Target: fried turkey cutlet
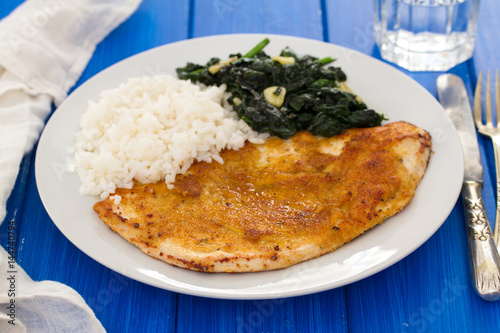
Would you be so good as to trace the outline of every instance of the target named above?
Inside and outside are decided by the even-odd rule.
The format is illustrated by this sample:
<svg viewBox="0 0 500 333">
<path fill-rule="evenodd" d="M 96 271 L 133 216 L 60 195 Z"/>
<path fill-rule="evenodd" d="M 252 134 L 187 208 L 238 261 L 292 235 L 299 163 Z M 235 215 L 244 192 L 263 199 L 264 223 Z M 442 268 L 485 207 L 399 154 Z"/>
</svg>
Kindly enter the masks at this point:
<svg viewBox="0 0 500 333">
<path fill-rule="evenodd" d="M 222 150 L 221 155 L 225 164 L 195 162 L 185 174 L 177 176 L 174 189 L 168 189 L 165 183 L 137 185 L 130 189 L 118 189 L 115 194 L 123 197 L 118 205 L 110 198 L 95 204 L 94 209 L 102 220 L 114 231 L 149 255 L 176 266 L 203 272 L 244 272 L 280 269 L 331 252 L 400 211 L 409 204 L 427 167 L 431 152 L 431 137 L 426 131 L 406 122 L 397 122 L 378 127 L 348 130 L 343 134 L 328 138 L 320 138 L 303 131 L 286 140 L 271 137 L 263 144 L 258 145 L 247 142 L 240 150 Z"/>
</svg>

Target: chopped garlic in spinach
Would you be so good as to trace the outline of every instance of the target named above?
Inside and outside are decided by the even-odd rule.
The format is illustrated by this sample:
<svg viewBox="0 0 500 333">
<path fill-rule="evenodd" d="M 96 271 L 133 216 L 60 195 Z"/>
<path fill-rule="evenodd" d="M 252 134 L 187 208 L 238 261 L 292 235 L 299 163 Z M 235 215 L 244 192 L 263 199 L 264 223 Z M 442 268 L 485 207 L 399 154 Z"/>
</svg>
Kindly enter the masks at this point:
<svg viewBox="0 0 500 333">
<path fill-rule="evenodd" d="M 306 130 L 315 135 L 326 137 L 342 133 L 349 128 L 379 126 L 385 117 L 369 108 L 352 93 L 338 87 L 347 79 L 345 74 L 339 67 L 327 66 L 335 60 L 329 57 L 319 59 L 309 55 L 299 57 L 288 47 L 282 50 L 278 57 L 270 57 L 262 50 L 270 41 L 266 38 L 245 55 L 233 54 L 228 57 L 233 61 L 222 62 L 217 58 L 213 58 L 205 65 L 189 63 L 184 67 L 177 69 L 178 78 L 209 85 L 225 85 L 232 96 L 228 100 L 241 119 L 247 122 L 254 130 L 267 133 L 286 139 L 298 132 Z M 279 87 L 286 93 L 283 101 L 278 100 L 279 94 L 270 98 L 269 93 L 271 87 L 273 92 Z M 216 64 L 217 71 L 212 70 Z"/>
</svg>

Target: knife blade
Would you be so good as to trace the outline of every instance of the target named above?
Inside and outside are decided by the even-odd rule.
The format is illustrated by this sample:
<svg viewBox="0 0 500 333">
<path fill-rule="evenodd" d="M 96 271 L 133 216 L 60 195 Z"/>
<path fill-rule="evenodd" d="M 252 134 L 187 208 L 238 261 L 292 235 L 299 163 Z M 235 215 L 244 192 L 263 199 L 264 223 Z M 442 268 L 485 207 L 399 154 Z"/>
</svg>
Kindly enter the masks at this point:
<svg viewBox="0 0 500 333">
<path fill-rule="evenodd" d="M 437 84 L 438 97 L 448 116 L 453 123 L 459 135 L 464 155 L 464 180 L 461 194 L 464 202 L 467 225 L 467 229 L 472 278 L 476 293 L 482 298 L 489 301 L 495 301 L 500 299 L 500 257 L 496 247 L 482 198 L 483 178 L 483 170 L 480 159 L 479 148 L 477 140 L 476 130 L 470 105 L 465 86 L 461 78 L 452 74 L 443 74 L 438 77 Z"/>
<path fill-rule="evenodd" d="M 480 159 L 479 148 L 477 140 L 476 130 L 468 97 L 464 84 L 460 77 L 450 74 L 446 74 L 439 77 L 437 83 L 439 100 L 446 112 L 448 116 L 452 121 L 459 135 L 462 146 L 465 159 L 464 172 L 464 176 L 465 180 L 482 181 L 483 171 L 482 165 Z"/>
</svg>

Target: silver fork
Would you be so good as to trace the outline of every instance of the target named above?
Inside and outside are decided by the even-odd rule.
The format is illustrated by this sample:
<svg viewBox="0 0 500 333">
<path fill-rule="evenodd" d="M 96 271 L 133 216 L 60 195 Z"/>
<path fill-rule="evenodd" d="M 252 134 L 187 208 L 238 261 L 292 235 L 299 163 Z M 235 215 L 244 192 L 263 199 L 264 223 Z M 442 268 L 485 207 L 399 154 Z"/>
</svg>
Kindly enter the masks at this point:
<svg viewBox="0 0 500 333">
<path fill-rule="evenodd" d="M 485 106 L 486 124 L 483 123 L 482 116 L 482 72 L 480 72 L 475 91 L 474 102 L 474 116 L 477 129 L 482 134 L 490 137 L 492 141 L 494 152 L 496 169 L 497 191 L 497 205 L 494 232 L 493 238 L 498 248 L 499 244 L 500 222 L 500 103 L 500 86 L 498 69 L 496 72 L 495 86 L 496 112 L 496 125 L 493 124 L 491 94 L 490 72 L 488 69 L 487 76 Z"/>
</svg>

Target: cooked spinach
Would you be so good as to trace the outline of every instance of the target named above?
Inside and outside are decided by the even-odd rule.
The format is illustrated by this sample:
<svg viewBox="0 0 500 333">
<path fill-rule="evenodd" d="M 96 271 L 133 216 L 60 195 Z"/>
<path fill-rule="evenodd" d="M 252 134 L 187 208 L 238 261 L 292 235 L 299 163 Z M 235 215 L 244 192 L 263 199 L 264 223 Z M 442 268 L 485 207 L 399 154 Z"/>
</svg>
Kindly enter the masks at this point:
<svg viewBox="0 0 500 333">
<path fill-rule="evenodd" d="M 254 130 L 267 133 L 283 138 L 289 138 L 297 132 L 306 130 L 315 135 L 327 137 L 342 133 L 348 128 L 379 126 L 385 117 L 370 109 L 353 94 L 339 88 L 339 84 L 347 79 L 345 74 L 339 67 L 327 66 L 335 60 L 329 57 L 320 59 L 309 55 L 298 56 L 288 47 L 282 50 L 280 56 L 271 58 L 262 50 L 270 41 L 266 38 L 245 55 L 232 54 L 226 62 L 214 57 L 204 65 L 189 63 L 184 67 L 176 69 L 179 78 L 210 85 L 226 85 L 231 96 L 228 100 L 241 119 L 247 122 Z M 271 90 L 266 92 L 267 99 L 264 91 L 272 86 Z"/>
</svg>

